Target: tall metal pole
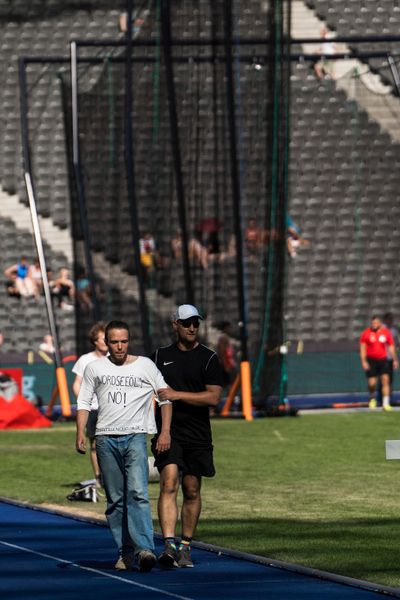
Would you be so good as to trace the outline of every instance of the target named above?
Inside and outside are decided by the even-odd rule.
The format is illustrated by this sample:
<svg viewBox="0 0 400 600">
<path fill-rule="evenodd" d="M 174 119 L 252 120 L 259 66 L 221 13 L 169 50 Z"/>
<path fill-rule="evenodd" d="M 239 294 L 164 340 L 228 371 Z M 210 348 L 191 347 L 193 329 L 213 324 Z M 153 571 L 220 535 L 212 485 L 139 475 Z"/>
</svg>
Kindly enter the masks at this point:
<svg viewBox="0 0 400 600">
<path fill-rule="evenodd" d="M 83 238 L 85 259 L 88 277 L 91 283 L 91 293 L 93 304 L 93 317 L 95 321 L 101 319 L 101 312 L 96 291 L 96 282 L 91 250 L 91 239 L 88 221 L 84 185 L 81 166 L 79 135 L 78 98 L 77 47 L 76 42 L 72 41 L 70 47 L 71 73 L 72 131 L 72 148 L 74 173 L 79 210 L 81 227 Z"/>
<path fill-rule="evenodd" d="M 237 280 L 238 292 L 240 337 L 242 360 L 248 361 L 248 350 L 247 343 L 248 339 L 244 276 L 243 253 L 242 218 L 240 186 L 237 153 L 237 143 L 235 109 L 234 84 L 232 66 L 232 13 L 230 0 L 224 0 L 225 53 L 226 59 L 226 89 L 230 146 L 230 160 L 232 192 L 234 225 L 237 250 L 236 255 Z"/>
<path fill-rule="evenodd" d="M 138 212 L 135 189 L 134 163 L 133 150 L 133 120 L 132 115 L 133 93 L 132 89 L 133 85 L 132 70 L 132 24 L 133 4 L 133 0 L 127 0 L 127 22 L 126 41 L 125 70 L 125 124 L 124 128 L 125 138 L 125 145 L 124 150 L 127 180 L 127 187 L 131 226 L 133 238 L 134 257 L 138 283 L 140 304 L 142 335 L 143 343 L 146 354 L 150 354 L 152 349 L 149 331 L 149 317 L 146 297 L 145 284 L 142 274 L 142 267 L 140 259 L 140 246 L 139 244 L 140 234 L 138 222 Z"/>
<path fill-rule="evenodd" d="M 180 143 L 177 114 L 173 66 L 171 51 L 171 33 L 170 4 L 169 0 L 161 0 L 162 43 L 165 65 L 167 89 L 169 108 L 172 147 L 174 166 L 176 189 L 178 204 L 178 212 L 182 242 L 182 251 L 184 275 L 187 301 L 191 303 L 195 301 L 191 275 L 188 251 L 188 246 L 187 223 L 181 159 Z"/>
<path fill-rule="evenodd" d="M 67 417 L 71 415 L 71 411 L 67 381 L 65 371 L 62 363 L 62 359 L 50 289 L 49 284 L 46 263 L 38 217 L 34 190 L 31 173 L 31 155 L 29 139 L 27 87 L 26 80 L 25 63 L 24 59 L 19 59 L 20 110 L 21 128 L 23 150 L 24 176 L 30 211 L 35 242 L 41 273 L 50 333 L 53 339 L 57 381 L 63 415 Z"/>
<path fill-rule="evenodd" d="M 291 89 L 291 69 L 290 50 L 292 23 L 292 0 L 286 0 L 286 11 L 284 3 L 283 11 L 286 16 L 286 21 L 284 21 L 284 66 L 285 70 L 284 89 L 284 122 L 285 126 L 284 133 L 284 153 L 283 176 L 283 223 L 281 227 L 281 232 L 285 239 L 286 233 L 288 209 L 289 187 L 290 142 L 290 111 Z M 282 265 L 283 272 L 281 277 L 282 281 L 281 310 L 281 318 L 282 342 L 286 340 L 285 303 L 285 296 L 287 288 L 287 262 L 286 243 L 283 250 Z M 279 399 L 282 404 L 287 404 L 287 391 L 288 383 L 287 360 L 286 351 L 287 347 L 284 342 L 281 348 L 285 350 L 281 354 Z"/>
<path fill-rule="evenodd" d="M 399 71 L 392 55 L 388 53 L 387 58 L 387 59 L 392 75 L 395 85 L 398 97 L 399 95 L 400 97 L 400 76 Z"/>
<path fill-rule="evenodd" d="M 232 11 L 231 0 L 224 0 L 225 57 L 226 61 L 226 90 L 229 134 L 230 144 L 230 159 L 234 225 L 236 242 L 236 258 L 240 339 L 241 345 L 241 376 L 243 412 L 247 421 L 252 419 L 251 383 L 250 366 L 248 352 L 248 336 L 246 306 L 244 272 L 243 253 L 242 218 L 241 198 L 237 152 L 234 85 L 232 67 Z"/>
</svg>

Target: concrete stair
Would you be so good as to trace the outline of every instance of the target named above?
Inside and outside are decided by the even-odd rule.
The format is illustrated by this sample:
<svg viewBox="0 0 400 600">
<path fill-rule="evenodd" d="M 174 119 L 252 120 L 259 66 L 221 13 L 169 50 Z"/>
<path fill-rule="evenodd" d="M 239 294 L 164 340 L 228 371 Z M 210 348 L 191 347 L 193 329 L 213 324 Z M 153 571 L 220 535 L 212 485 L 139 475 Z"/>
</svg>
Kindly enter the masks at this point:
<svg viewBox="0 0 400 600">
<path fill-rule="evenodd" d="M 336 88 L 344 90 L 350 100 L 356 100 L 360 108 L 366 111 L 372 119 L 379 123 L 383 131 L 387 132 L 395 142 L 400 140 L 400 104 L 399 99 L 393 96 L 391 87 L 383 84 L 379 76 L 370 72 L 368 66 L 357 60 L 350 59 L 334 61 L 334 75 Z M 292 38 L 313 38 L 320 37 L 321 27 L 327 24 L 316 17 L 315 12 L 307 7 L 302 0 L 295 0 L 292 4 Z M 303 44 L 302 51 L 306 54 L 318 53 L 321 44 Z M 349 47 L 345 44 L 337 44 L 337 53 L 344 53 L 349 52 Z M 360 83 L 362 87 L 362 93 L 360 93 Z"/>
<path fill-rule="evenodd" d="M 42 237 L 51 247 L 55 252 L 64 254 L 70 266 L 73 262 L 73 257 L 72 240 L 70 231 L 66 229 L 61 229 L 54 225 L 50 218 L 44 218 L 39 215 L 39 225 Z M 11 219 L 17 228 L 33 232 L 30 209 L 26 205 L 19 201 L 18 195 L 11 195 L 6 192 L 0 186 L 0 216 Z"/>
</svg>

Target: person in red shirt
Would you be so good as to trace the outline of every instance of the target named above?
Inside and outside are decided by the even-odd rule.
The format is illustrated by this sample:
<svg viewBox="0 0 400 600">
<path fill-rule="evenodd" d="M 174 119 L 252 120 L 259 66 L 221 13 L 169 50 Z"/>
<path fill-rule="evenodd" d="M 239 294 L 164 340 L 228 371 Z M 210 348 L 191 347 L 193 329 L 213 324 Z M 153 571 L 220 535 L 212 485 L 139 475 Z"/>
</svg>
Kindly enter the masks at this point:
<svg viewBox="0 0 400 600">
<path fill-rule="evenodd" d="M 360 338 L 360 355 L 362 367 L 366 374 L 368 382 L 369 396 L 369 404 L 370 408 L 376 408 L 377 402 L 375 397 L 378 377 L 380 379 L 382 391 L 382 406 L 384 410 L 391 410 L 390 399 L 390 372 L 391 366 L 388 359 L 389 355 L 393 357 L 393 368 L 398 369 L 398 361 L 393 337 L 391 333 L 382 323 L 378 316 L 372 316 L 370 327 L 363 331 Z"/>
</svg>

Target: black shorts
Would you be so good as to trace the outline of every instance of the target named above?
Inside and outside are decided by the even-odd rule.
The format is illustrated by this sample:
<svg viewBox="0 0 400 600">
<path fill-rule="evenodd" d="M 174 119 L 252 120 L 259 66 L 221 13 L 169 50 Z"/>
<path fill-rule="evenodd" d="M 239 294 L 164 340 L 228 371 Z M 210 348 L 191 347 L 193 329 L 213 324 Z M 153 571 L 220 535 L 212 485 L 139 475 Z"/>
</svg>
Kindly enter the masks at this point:
<svg viewBox="0 0 400 600">
<path fill-rule="evenodd" d="M 385 374 L 390 374 L 391 370 L 391 361 L 387 360 L 388 359 L 379 360 L 367 358 L 370 368 L 366 372 L 367 378 L 378 377 Z"/>
<path fill-rule="evenodd" d="M 171 440 L 171 446 L 169 450 L 158 454 L 155 449 L 157 437 L 153 437 L 151 444 L 152 452 L 155 458 L 155 465 L 160 472 L 167 464 L 176 464 L 182 475 L 191 475 L 209 477 L 215 476 L 215 469 L 213 461 L 213 446 L 194 446 L 190 444 L 178 442 L 175 440 Z"/>
<path fill-rule="evenodd" d="M 86 428 L 86 434 L 89 439 L 91 439 L 95 437 L 95 433 L 98 415 L 98 410 L 91 410 L 89 413 Z"/>
</svg>

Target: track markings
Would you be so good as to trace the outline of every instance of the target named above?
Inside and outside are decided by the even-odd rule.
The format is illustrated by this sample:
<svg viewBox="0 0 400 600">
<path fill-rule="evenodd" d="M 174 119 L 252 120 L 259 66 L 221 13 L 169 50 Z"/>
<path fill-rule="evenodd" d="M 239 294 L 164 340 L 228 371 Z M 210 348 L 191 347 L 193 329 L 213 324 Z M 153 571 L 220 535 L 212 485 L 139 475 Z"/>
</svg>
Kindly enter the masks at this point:
<svg viewBox="0 0 400 600">
<path fill-rule="evenodd" d="M 116 580 L 147 590 L 156 592 L 163 595 L 181 600 L 195 600 L 187 596 L 183 596 L 154 587 L 150 586 L 116 575 L 102 571 L 103 570 L 83 566 L 73 562 L 52 555 L 32 550 L 31 549 L 13 544 L 0 540 L 0 544 L 14 549 L 19 550 L 52 560 L 86 571 L 104 576 Z"/>
</svg>

